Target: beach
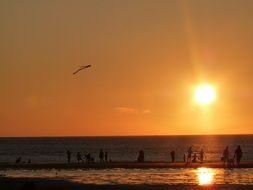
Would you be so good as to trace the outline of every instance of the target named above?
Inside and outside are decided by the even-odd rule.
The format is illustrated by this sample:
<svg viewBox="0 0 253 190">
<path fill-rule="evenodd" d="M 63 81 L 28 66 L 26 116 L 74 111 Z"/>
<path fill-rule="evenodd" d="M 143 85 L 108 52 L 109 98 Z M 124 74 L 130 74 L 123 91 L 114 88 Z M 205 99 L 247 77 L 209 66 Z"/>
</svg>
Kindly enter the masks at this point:
<svg viewBox="0 0 253 190">
<path fill-rule="evenodd" d="M 253 156 L 252 135 L 234 135 L 230 136 L 218 135 L 212 136 L 191 136 L 125 137 L 86 137 L 42 138 L 0 138 L 0 190 L 4 189 L 9 190 L 20 190 L 25 184 L 34 186 L 38 189 L 48 190 L 53 189 L 73 189 L 77 190 L 82 189 L 101 190 L 136 190 L 185 190 L 194 189 L 198 190 L 207 189 L 223 189 L 232 190 L 236 189 L 241 190 L 252 189 L 253 179 Z M 239 168 L 235 161 L 233 166 L 225 165 L 220 161 L 222 150 L 226 145 L 230 145 L 231 157 L 238 144 L 241 144 L 243 149 L 243 157 Z M 183 157 L 190 145 L 193 147 L 193 152 L 199 155 L 199 151 L 203 148 L 205 152 L 205 156 L 203 164 L 198 158 L 196 163 L 185 164 Z M 100 164 L 99 155 L 101 148 L 108 153 L 108 159 L 101 162 Z M 144 151 L 145 157 L 144 162 L 137 162 L 138 154 L 140 150 Z M 170 154 L 171 150 L 175 150 L 175 163 L 173 163 Z M 89 152 L 94 160 L 89 162 L 85 157 Z M 66 150 L 71 151 L 71 157 L 69 164 L 67 157 Z M 78 164 L 77 155 L 79 151 L 81 155 L 81 160 Z M 26 190 L 32 189 L 26 186 Z M 19 157 L 20 161 L 16 163 Z"/>
<path fill-rule="evenodd" d="M 252 162 L 243 162 L 240 168 L 224 168 L 221 163 L 195 163 L 190 165 L 186 165 L 183 163 L 148 163 L 121 162 L 117 163 L 100 164 L 98 163 L 88 164 L 77 164 L 73 163 L 69 164 L 52 164 L 13 164 L 5 165 L 1 164 L 0 173 L 0 189 L 13 190 L 20 190 L 24 185 L 27 190 L 36 188 L 37 189 L 49 190 L 53 189 L 74 190 L 84 189 L 99 190 L 126 190 L 130 189 L 143 190 L 188 190 L 192 189 L 200 190 L 205 189 L 220 190 L 247 190 L 253 188 L 253 166 Z"/>
</svg>

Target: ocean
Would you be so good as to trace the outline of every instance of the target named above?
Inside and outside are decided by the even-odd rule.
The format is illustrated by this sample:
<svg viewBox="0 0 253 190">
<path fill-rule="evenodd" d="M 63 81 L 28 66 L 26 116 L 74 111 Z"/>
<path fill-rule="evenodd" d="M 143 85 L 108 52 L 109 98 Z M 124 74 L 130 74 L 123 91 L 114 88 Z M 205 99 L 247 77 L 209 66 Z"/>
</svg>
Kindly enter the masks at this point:
<svg viewBox="0 0 253 190">
<path fill-rule="evenodd" d="M 199 135 L 197 136 L 150 136 L 128 137 L 56 137 L 34 138 L 0 138 L 0 162 L 4 163 L 9 162 L 15 162 L 16 159 L 21 156 L 23 161 L 27 161 L 30 157 L 33 163 L 47 163 L 51 162 L 56 163 L 61 163 L 66 162 L 66 150 L 70 150 L 73 154 L 72 162 L 75 162 L 76 153 L 81 151 L 82 155 L 89 153 L 98 161 L 99 150 L 102 149 L 108 152 L 108 160 L 117 161 L 136 161 L 139 150 L 143 150 L 145 154 L 145 161 L 170 161 L 170 151 L 174 150 L 176 153 L 176 161 L 183 161 L 183 156 L 186 152 L 189 146 L 193 147 L 194 152 L 198 153 L 202 147 L 205 152 L 205 160 L 209 162 L 215 161 L 219 161 L 222 155 L 222 152 L 225 146 L 229 146 L 230 156 L 232 156 L 237 145 L 241 145 L 243 153 L 243 161 L 253 161 L 253 135 Z"/>
</svg>

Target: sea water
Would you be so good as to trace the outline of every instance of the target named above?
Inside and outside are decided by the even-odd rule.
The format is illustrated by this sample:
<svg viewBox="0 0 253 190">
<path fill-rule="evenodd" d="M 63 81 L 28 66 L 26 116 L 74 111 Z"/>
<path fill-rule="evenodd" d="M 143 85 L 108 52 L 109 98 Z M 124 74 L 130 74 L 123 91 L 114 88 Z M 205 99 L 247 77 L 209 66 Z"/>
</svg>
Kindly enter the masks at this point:
<svg viewBox="0 0 253 190">
<path fill-rule="evenodd" d="M 215 161 L 220 161 L 222 154 L 222 152 L 226 146 L 229 146 L 230 156 L 232 157 L 237 146 L 241 145 L 243 153 L 242 161 L 253 161 L 253 135 L 200 135 L 198 136 L 153 136 L 131 137 L 61 137 L 39 138 L 0 138 L 0 162 L 15 162 L 16 158 L 21 156 L 23 161 L 27 161 L 29 157 L 33 163 L 47 163 L 51 162 L 56 163 L 61 163 L 66 162 L 66 150 L 70 150 L 72 153 L 72 161 L 76 163 L 76 153 L 80 151 L 82 155 L 89 153 L 98 161 L 98 156 L 100 149 L 108 152 L 108 160 L 117 161 L 136 161 L 137 159 L 139 150 L 143 150 L 145 154 L 145 161 L 170 161 L 170 151 L 174 150 L 176 153 L 176 161 L 182 161 L 184 153 L 186 153 L 189 146 L 193 146 L 193 152 L 198 153 L 203 147 L 205 154 L 205 160 L 210 162 Z"/>
</svg>

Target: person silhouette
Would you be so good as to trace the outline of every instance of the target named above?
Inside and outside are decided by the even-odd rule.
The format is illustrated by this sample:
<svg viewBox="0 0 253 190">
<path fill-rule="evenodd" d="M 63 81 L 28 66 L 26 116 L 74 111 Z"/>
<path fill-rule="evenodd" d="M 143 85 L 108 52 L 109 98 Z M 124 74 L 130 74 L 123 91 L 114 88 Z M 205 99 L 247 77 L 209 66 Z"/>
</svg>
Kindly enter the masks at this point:
<svg viewBox="0 0 253 190">
<path fill-rule="evenodd" d="M 171 158 L 171 162 L 174 163 L 175 161 L 175 151 L 174 150 L 170 152 Z"/>
<path fill-rule="evenodd" d="M 104 156 L 105 158 L 105 162 L 108 163 L 108 153 L 106 151 Z"/>
<path fill-rule="evenodd" d="M 242 157 L 243 152 L 242 154 L 242 150 L 240 146 L 241 145 L 238 145 L 235 151 L 234 157 L 236 160 L 237 166 L 240 166 L 240 162 Z"/>
<path fill-rule="evenodd" d="M 82 162 L 82 157 L 80 152 L 77 152 L 76 159 L 77 157 L 77 159 L 78 164 L 81 160 Z"/>
<path fill-rule="evenodd" d="M 100 163 L 103 163 L 104 161 L 104 154 L 103 149 L 100 149 L 99 155 Z"/>
<path fill-rule="evenodd" d="M 71 159 L 71 155 L 72 153 L 68 150 L 66 151 L 67 157 L 67 162 L 70 163 Z"/>
<path fill-rule="evenodd" d="M 226 163 L 228 166 L 229 162 L 229 148 L 227 145 L 226 147 L 223 151 L 223 164 L 225 167 Z"/>
<path fill-rule="evenodd" d="M 138 162 L 144 162 L 144 152 L 145 151 L 141 150 L 139 152 L 138 158 Z"/>
<path fill-rule="evenodd" d="M 185 163 L 190 164 L 191 163 L 191 159 L 193 151 L 192 152 L 192 147 L 190 146 L 187 152 L 187 162 Z"/>
<path fill-rule="evenodd" d="M 86 161 L 86 163 L 90 163 L 91 161 L 91 154 L 89 153 L 85 155 Z"/>
</svg>

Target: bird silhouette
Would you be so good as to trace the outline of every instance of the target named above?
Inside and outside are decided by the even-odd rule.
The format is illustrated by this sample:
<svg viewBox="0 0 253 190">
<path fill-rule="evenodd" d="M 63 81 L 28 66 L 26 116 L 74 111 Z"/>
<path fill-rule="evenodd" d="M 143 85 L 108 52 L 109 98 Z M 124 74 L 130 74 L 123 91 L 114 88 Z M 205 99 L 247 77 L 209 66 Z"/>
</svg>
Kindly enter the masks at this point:
<svg viewBox="0 0 253 190">
<path fill-rule="evenodd" d="M 91 67 L 90 63 L 89 65 L 83 66 L 79 66 L 81 67 L 72 74 L 74 75 L 78 73 L 78 72 L 84 69 Z"/>
</svg>

